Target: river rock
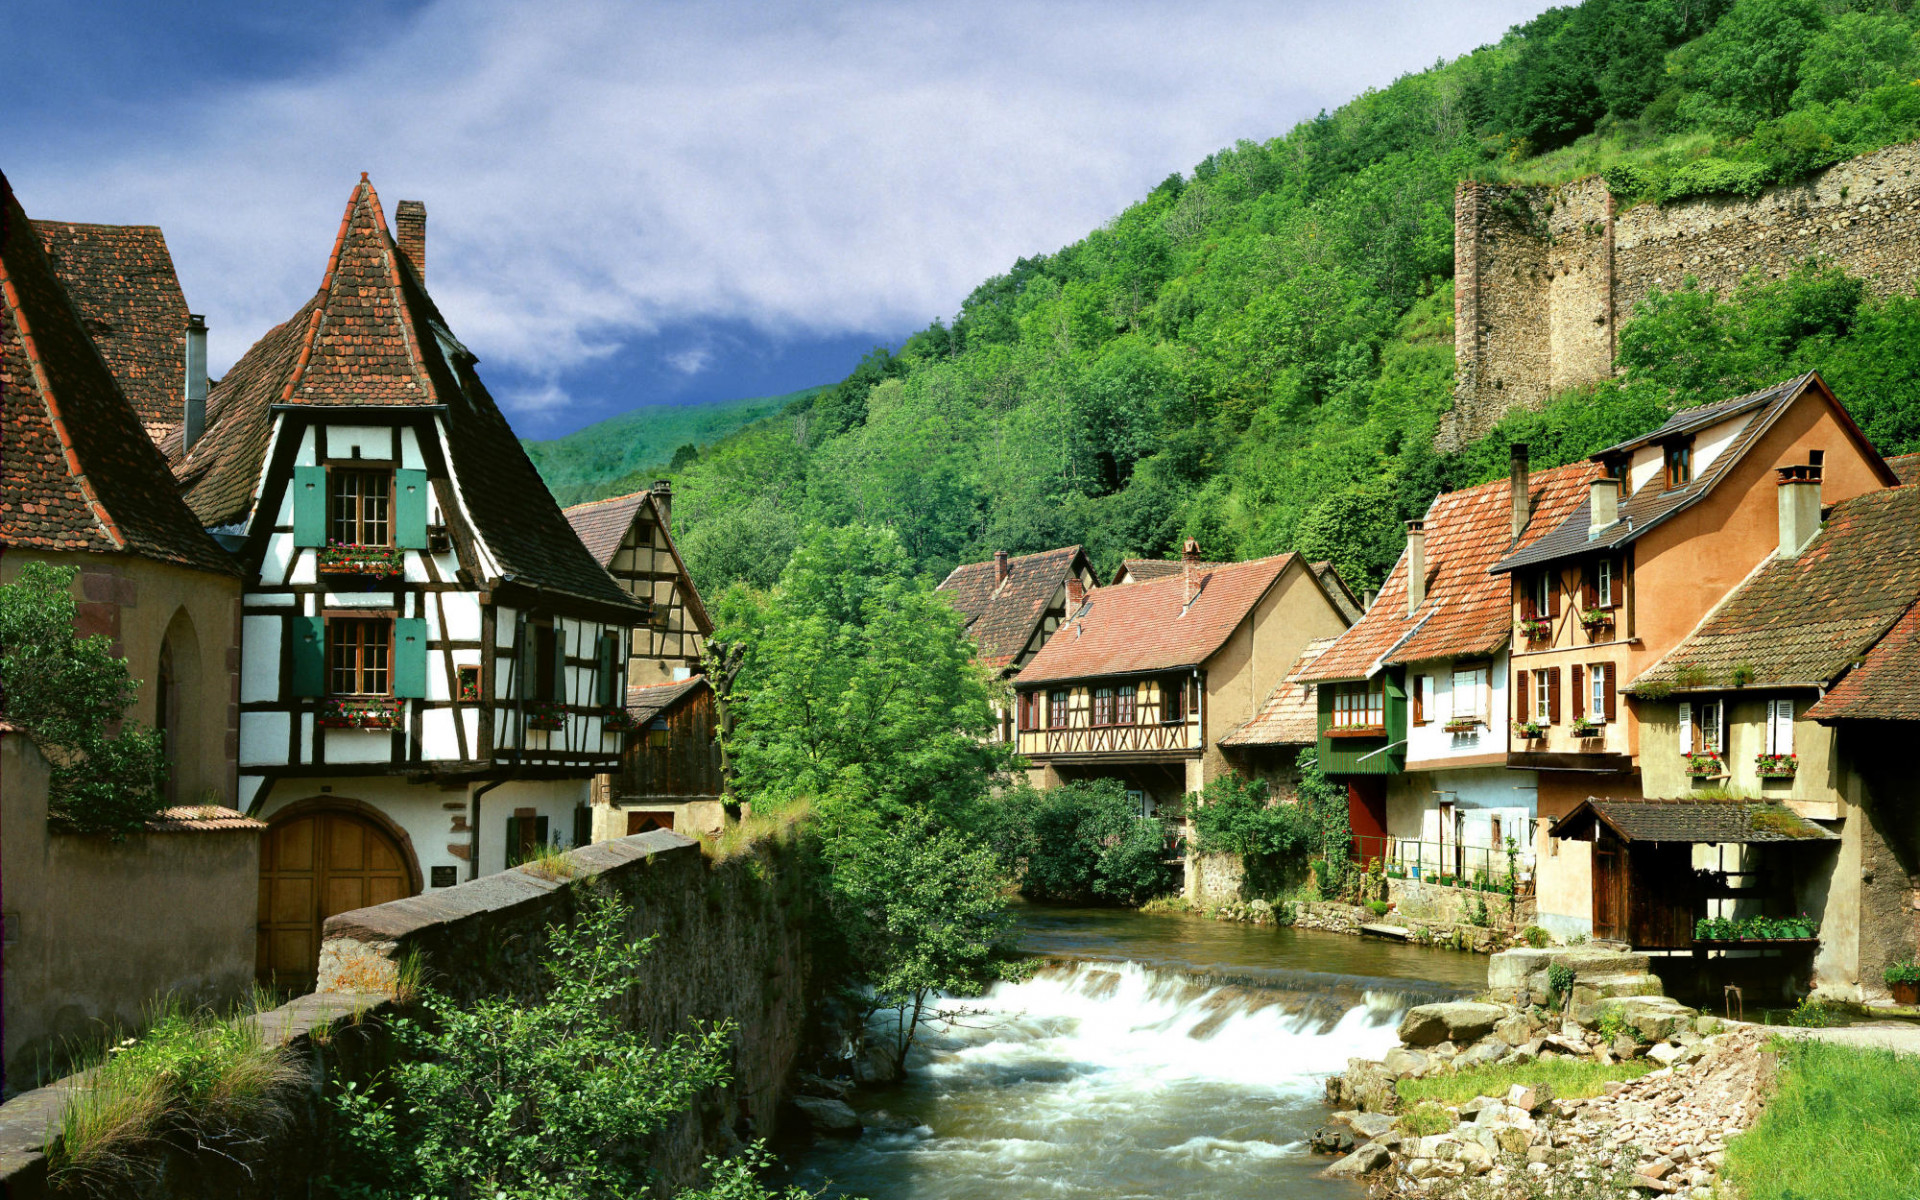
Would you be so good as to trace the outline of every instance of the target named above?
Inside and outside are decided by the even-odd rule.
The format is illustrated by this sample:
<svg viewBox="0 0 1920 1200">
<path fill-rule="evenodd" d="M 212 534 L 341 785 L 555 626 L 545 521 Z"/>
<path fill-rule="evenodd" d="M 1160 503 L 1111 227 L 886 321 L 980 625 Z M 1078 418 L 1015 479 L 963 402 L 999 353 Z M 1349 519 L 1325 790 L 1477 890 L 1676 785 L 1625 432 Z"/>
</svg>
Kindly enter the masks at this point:
<svg viewBox="0 0 1920 1200">
<path fill-rule="evenodd" d="M 829 1079 L 812 1072 L 800 1072 L 796 1077 L 796 1090 L 801 1094 L 844 1100 L 849 1096 L 853 1086 L 851 1080 Z"/>
<path fill-rule="evenodd" d="M 1378 1139 L 1389 1133 L 1394 1127 L 1395 1119 L 1392 1115 L 1381 1113 L 1358 1112 L 1348 1115 L 1347 1123 L 1354 1131 L 1357 1138 L 1368 1140 Z"/>
<path fill-rule="evenodd" d="M 1309 1150 L 1315 1153 L 1334 1154 L 1348 1154 L 1356 1147 L 1356 1139 L 1349 1131 L 1328 1126 L 1320 1128 L 1312 1136 L 1309 1143 Z"/>
<path fill-rule="evenodd" d="M 1490 1108 L 1499 1108 L 1503 1106 L 1503 1102 L 1497 1098 L 1480 1094 L 1461 1105 L 1458 1110 L 1459 1115 L 1463 1121 L 1475 1120 L 1481 1112 Z"/>
<path fill-rule="evenodd" d="M 1391 1164 L 1391 1156 L 1385 1148 L 1374 1144 L 1368 1144 L 1360 1147 L 1345 1157 L 1329 1166 L 1322 1174 L 1328 1177 L 1355 1177 L 1383 1169 Z"/>
<path fill-rule="evenodd" d="M 1491 1064 L 1497 1062 L 1511 1051 L 1512 1047 L 1496 1037 L 1491 1037 L 1474 1045 L 1458 1058 L 1456 1065 L 1462 1069 Z"/>
<path fill-rule="evenodd" d="M 893 1051 L 887 1046 L 877 1043 L 868 1043 L 862 1048 L 853 1065 L 854 1078 L 861 1083 L 888 1083 L 898 1078 L 898 1071 Z"/>
<path fill-rule="evenodd" d="M 1535 1023 L 1525 1013 L 1517 1013 L 1496 1023 L 1493 1032 L 1496 1037 L 1510 1046 L 1519 1046 L 1528 1041 L 1534 1030 Z"/>
<path fill-rule="evenodd" d="M 817 1133 L 841 1136 L 856 1136 L 864 1128 L 860 1116 L 844 1101 L 825 1097 L 798 1095 L 790 1101 L 805 1117 Z"/>
<path fill-rule="evenodd" d="M 1660 1063 L 1662 1067 L 1671 1067 L 1683 1054 L 1681 1048 L 1663 1042 L 1654 1044 L 1647 1052 L 1647 1057 Z"/>
<path fill-rule="evenodd" d="M 1552 1103 L 1555 1098 L 1552 1087 L 1544 1082 L 1531 1085 L 1515 1084 L 1509 1089 L 1505 1102 L 1510 1106 L 1531 1114 L 1538 1112 Z"/>
<path fill-rule="evenodd" d="M 1429 1057 L 1419 1051 L 1397 1047 L 1388 1051 L 1383 1060 L 1383 1068 L 1396 1079 L 1419 1077 L 1429 1069 L 1430 1063 Z"/>
<path fill-rule="evenodd" d="M 1444 1041 L 1468 1043 L 1477 1041 L 1491 1032 L 1495 1024 L 1507 1016 L 1508 1010 L 1498 1005 L 1470 1002 L 1453 1002 L 1422 1005 L 1410 1009 L 1399 1026 L 1398 1033 L 1403 1044 L 1416 1047 L 1436 1045 Z"/>
</svg>

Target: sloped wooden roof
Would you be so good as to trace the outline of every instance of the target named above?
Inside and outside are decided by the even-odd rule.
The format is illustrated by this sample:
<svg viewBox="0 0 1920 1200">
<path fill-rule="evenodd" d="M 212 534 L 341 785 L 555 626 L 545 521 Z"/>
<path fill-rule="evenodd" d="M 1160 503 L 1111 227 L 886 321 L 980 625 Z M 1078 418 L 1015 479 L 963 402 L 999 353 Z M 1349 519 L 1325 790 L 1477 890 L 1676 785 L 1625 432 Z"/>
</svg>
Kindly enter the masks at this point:
<svg viewBox="0 0 1920 1200">
<path fill-rule="evenodd" d="M 1717 801 L 1589 798 L 1552 824 L 1550 837 L 1584 839 L 1592 837 L 1596 824 L 1605 824 L 1625 841 L 1740 844 L 1838 841 L 1839 836 L 1799 816 L 1778 802 L 1729 800 Z"/>
<path fill-rule="evenodd" d="M 589 553 L 604 568 L 609 568 L 629 528 L 644 514 L 665 531 L 668 548 L 679 575 L 679 596 L 702 636 L 711 635 L 713 624 L 651 490 L 647 489 L 621 496 L 583 503 L 563 509 L 563 514 Z"/>
<path fill-rule="evenodd" d="M 675 706 L 683 699 L 709 687 L 705 675 L 694 675 L 684 680 L 628 687 L 626 695 L 626 709 L 631 718 L 637 723 L 649 721 Z"/>
</svg>

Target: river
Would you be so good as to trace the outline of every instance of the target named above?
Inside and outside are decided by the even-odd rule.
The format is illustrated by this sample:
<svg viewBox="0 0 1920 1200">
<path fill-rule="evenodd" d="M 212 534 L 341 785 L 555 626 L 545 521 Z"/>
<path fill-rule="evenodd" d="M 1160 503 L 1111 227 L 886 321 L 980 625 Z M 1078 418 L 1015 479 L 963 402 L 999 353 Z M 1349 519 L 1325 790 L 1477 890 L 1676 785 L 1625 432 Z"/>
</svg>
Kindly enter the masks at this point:
<svg viewBox="0 0 1920 1200">
<path fill-rule="evenodd" d="M 1278 1200 L 1355 1197 L 1358 1188 L 1313 1177 L 1327 1162 L 1308 1154 L 1305 1142 L 1325 1118 L 1322 1081 L 1356 1055 L 1378 1057 L 1394 1044 L 1397 1020 L 1411 1004 L 1460 996 L 1484 987 L 1484 957 L 1322 933 L 1220 923 L 1197 917 L 1031 907 L 1021 910 L 1021 945 L 1054 962 L 1024 983 L 1001 985 L 971 1007 L 986 1010 L 916 1046 L 905 1083 L 855 1097 L 876 1128 L 857 1139 L 819 1142 L 796 1160 L 795 1181 L 831 1196 L 892 1200 L 1120 1200 L 1178 1197 Z"/>
</svg>

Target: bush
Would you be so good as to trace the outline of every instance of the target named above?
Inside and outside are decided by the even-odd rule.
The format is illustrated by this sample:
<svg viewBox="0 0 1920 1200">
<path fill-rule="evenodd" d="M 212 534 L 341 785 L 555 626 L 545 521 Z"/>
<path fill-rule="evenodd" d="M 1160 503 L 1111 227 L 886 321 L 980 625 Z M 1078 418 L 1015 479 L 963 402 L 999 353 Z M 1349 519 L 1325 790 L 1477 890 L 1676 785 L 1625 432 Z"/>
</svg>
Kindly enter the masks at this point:
<svg viewBox="0 0 1920 1200">
<path fill-rule="evenodd" d="M 1548 972 L 1550 994 L 1556 1004 L 1568 997 L 1577 975 L 1573 968 L 1557 963 L 1549 965 Z"/>
<path fill-rule="evenodd" d="M 1549 931 L 1536 925 L 1530 925 L 1523 930 L 1522 935 L 1523 940 L 1531 947 L 1537 949 L 1544 948 L 1550 944 L 1551 938 Z"/>
<path fill-rule="evenodd" d="M 1920 984 L 1920 963 L 1911 958 L 1903 962 L 1899 962 L 1888 965 L 1883 972 L 1884 982 L 1889 985 L 1906 983 Z"/>
<path fill-rule="evenodd" d="M 1366 900 L 1366 907 L 1376 916 L 1385 916 L 1389 910 L 1389 906 L 1387 902 L 1379 900 Z"/>
<path fill-rule="evenodd" d="M 1140 817 L 1138 804 L 1117 780 L 1076 781 L 1042 792 L 1023 785 L 987 805 L 987 834 L 1001 863 L 1029 898 L 1053 902 L 1137 906 L 1172 889 L 1176 875 L 1169 848 L 1169 832 L 1163 820 Z"/>
<path fill-rule="evenodd" d="M 1787 1016 L 1787 1025 L 1810 1028 L 1824 1028 L 1842 1024 L 1843 1011 L 1809 996 L 1802 999 Z"/>
</svg>

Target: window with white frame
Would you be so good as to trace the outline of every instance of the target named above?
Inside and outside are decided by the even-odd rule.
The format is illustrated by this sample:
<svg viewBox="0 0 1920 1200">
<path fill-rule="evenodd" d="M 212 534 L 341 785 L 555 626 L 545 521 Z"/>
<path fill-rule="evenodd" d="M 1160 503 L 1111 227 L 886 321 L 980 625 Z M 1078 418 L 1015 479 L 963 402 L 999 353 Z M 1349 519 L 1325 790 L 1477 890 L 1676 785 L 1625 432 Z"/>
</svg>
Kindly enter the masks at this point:
<svg viewBox="0 0 1920 1200">
<path fill-rule="evenodd" d="M 1451 696 L 1452 720 L 1486 719 L 1489 707 L 1489 688 L 1490 668 L 1486 666 L 1474 666 L 1456 665 L 1452 675 Z"/>
<path fill-rule="evenodd" d="M 1608 720 L 1607 696 L 1610 664 L 1591 664 L 1587 672 L 1587 686 L 1588 690 L 1587 717 L 1592 723 L 1603 723 Z"/>
<path fill-rule="evenodd" d="M 1553 692 L 1553 673 L 1547 670 L 1536 670 L 1531 673 L 1531 685 L 1534 690 L 1534 698 L 1533 711 L 1535 720 L 1544 723 L 1550 722 L 1552 712 L 1555 706 Z"/>
<path fill-rule="evenodd" d="M 1532 611 L 1531 615 L 1536 618 L 1544 618 L 1550 615 L 1552 608 L 1554 577 L 1552 570 L 1542 570 L 1531 577 L 1529 581 L 1529 600 Z"/>
<path fill-rule="evenodd" d="M 1682 701 L 1679 706 L 1679 747 L 1682 754 L 1725 753 L 1724 701 L 1718 700 L 1707 701 Z"/>
<path fill-rule="evenodd" d="M 1794 727 L 1795 707 L 1792 698 L 1782 698 L 1768 700 L 1767 753 L 1774 755 L 1794 755 Z"/>
<path fill-rule="evenodd" d="M 1334 695 L 1332 726 L 1337 729 L 1375 729 L 1384 727 L 1384 679 L 1372 681 L 1339 684 Z"/>
<path fill-rule="evenodd" d="M 1616 603 L 1615 594 L 1614 563 L 1612 559 L 1600 559 L 1595 566 L 1595 606 L 1601 608 L 1611 608 Z"/>
</svg>

